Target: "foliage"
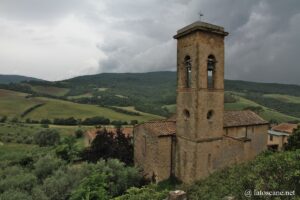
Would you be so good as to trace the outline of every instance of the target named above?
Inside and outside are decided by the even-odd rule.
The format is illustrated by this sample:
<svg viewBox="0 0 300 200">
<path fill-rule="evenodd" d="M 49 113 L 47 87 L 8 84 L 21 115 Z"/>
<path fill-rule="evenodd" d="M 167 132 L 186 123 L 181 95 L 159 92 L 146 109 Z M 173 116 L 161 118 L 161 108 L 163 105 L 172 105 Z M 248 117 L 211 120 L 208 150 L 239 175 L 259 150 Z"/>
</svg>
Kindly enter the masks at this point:
<svg viewBox="0 0 300 200">
<path fill-rule="evenodd" d="M 71 162 L 77 159 L 78 159 L 79 153 L 79 149 L 77 145 L 76 144 L 76 138 L 72 136 L 71 136 L 64 138 L 60 145 L 56 147 L 56 155 L 62 159 L 68 162 Z"/>
<path fill-rule="evenodd" d="M 77 129 L 75 132 L 75 137 L 78 138 L 82 138 L 84 134 L 84 131 L 81 129 Z"/>
<path fill-rule="evenodd" d="M 249 189 L 252 191 L 255 189 L 265 191 L 291 191 L 295 190 L 298 195 L 300 191 L 300 151 L 296 151 L 294 152 L 266 153 L 259 156 L 253 161 L 246 164 L 239 165 L 228 168 L 222 171 L 216 172 L 209 177 L 192 185 L 185 188 L 188 193 L 188 198 L 192 200 L 197 199 L 221 199 L 227 196 L 233 196 L 239 199 L 247 199 L 244 195 L 245 190 Z M 257 196 L 256 199 L 264 199 L 264 196 Z"/>
<path fill-rule="evenodd" d="M 145 186 L 141 188 L 139 188 L 133 187 L 127 190 L 125 195 L 120 196 L 115 198 L 115 200 L 159 200 L 166 199 L 168 192 L 166 189 L 161 191 L 160 190 L 157 185 L 148 185 L 150 186 Z"/>
<path fill-rule="evenodd" d="M 35 105 L 25 110 L 21 115 L 21 117 L 24 117 L 34 110 L 44 105 L 44 103 L 40 103 L 40 104 Z"/>
<path fill-rule="evenodd" d="M 53 124 L 58 125 L 77 125 L 78 123 L 78 122 L 74 117 L 70 117 L 65 119 L 63 118 L 56 118 L 53 120 Z"/>
<path fill-rule="evenodd" d="M 300 118 L 300 103 L 294 103 L 281 101 L 280 99 L 271 98 L 263 96 L 263 93 L 248 93 L 246 97 L 249 99 L 254 101 L 262 105 L 278 111 L 282 113 L 290 115 L 295 117 Z"/>
<path fill-rule="evenodd" d="M 106 125 L 110 124 L 110 120 L 107 118 L 99 116 L 95 116 L 97 117 L 85 118 L 87 119 L 83 120 L 81 124 L 84 125 Z"/>
<path fill-rule="evenodd" d="M 259 114 L 265 110 L 261 107 L 259 106 L 250 106 L 243 109 L 246 110 L 250 110 L 258 114 Z"/>
<path fill-rule="evenodd" d="M 133 149 L 132 138 L 128 137 L 125 136 L 121 129 L 117 129 L 116 133 L 109 132 L 105 129 L 102 129 L 95 134 L 97 134 L 95 138 L 92 142 L 91 147 L 87 149 L 83 152 L 83 158 L 89 161 L 95 162 L 100 159 L 104 159 L 106 160 L 110 158 L 115 158 L 127 164 L 132 164 L 133 162 Z"/>
<path fill-rule="evenodd" d="M 0 119 L 0 123 L 5 123 L 7 119 L 7 116 L 2 116 Z"/>
<path fill-rule="evenodd" d="M 59 132 L 55 129 L 45 129 L 40 131 L 35 134 L 34 139 L 35 143 L 39 145 L 40 146 L 50 146 L 58 144 L 60 140 L 60 136 Z"/>
<path fill-rule="evenodd" d="M 294 130 L 293 134 L 290 136 L 289 136 L 287 145 L 285 147 L 286 150 L 293 150 L 300 149 L 300 126 L 298 126 L 298 128 Z"/>
<path fill-rule="evenodd" d="M 124 164 L 117 160 L 110 160 L 106 161 L 102 160 L 96 164 L 93 173 L 82 181 L 78 188 L 74 191 L 71 197 L 71 200 L 92 199 L 110 199 L 121 194 L 131 187 L 135 186 L 139 186 L 140 181 L 141 177 L 137 169 L 130 167 L 125 167 Z"/>
<path fill-rule="evenodd" d="M 63 162 L 61 160 L 49 155 L 42 157 L 34 164 L 34 171 L 33 171 L 36 176 L 41 180 L 45 179 L 47 177 L 50 175 L 61 166 L 63 165 Z"/>
</svg>

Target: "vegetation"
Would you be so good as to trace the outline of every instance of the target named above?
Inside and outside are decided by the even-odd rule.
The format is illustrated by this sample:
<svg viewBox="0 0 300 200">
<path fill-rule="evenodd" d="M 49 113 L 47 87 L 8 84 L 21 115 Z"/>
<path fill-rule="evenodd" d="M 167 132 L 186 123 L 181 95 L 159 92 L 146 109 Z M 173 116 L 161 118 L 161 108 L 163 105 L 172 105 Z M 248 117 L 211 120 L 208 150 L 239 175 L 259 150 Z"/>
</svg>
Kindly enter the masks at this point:
<svg viewBox="0 0 300 200">
<path fill-rule="evenodd" d="M 32 121 L 36 122 L 42 119 L 46 119 L 53 120 L 56 118 L 64 118 L 64 119 L 72 117 L 76 119 L 83 119 L 89 118 L 100 115 L 110 119 L 111 120 L 124 120 L 130 122 L 131 120 L 146 121 L 153 119 L 158 119 L 162 118 L 162 117 L 145 113 L 140 113 L 140 115 L 136 115 L 121 113 L 105 107 L 101 107 L 94 105 L 79 104 L 63 100 L 47 98 L 45 97 L 28 97 L 28 94 L 0 89 L 0 104 L 1 116 L 5 115 L 10 118 L 16 117 L 21 118 L 21 116 L 25 111 L 30 109 L 31 112 L 27 113 L 26 111 L 26 117 Z M 44 104 L 43 106 L 35 107 L 40 104 Z M 26 120 L 22 119 L 24 121 Z"/>
<path fill-rule="evenodd" d="M 90 148 L 86 149 L 83 153 L 83 158 L 86 160 L 90 161 L 95 162 L 100 159 L 104 159 L 106 160 L 110 158 L 114 158 L 119 160 L 127 164 L 133 164 L 133 149 L 132 138 L 128 137 L 123 134 L 121 129 L 117 129 L 116 133 L 109 132 L 105 129 L 101 129 L 103 130 L 98 131 L 96 136 L 94 140 L 93 140 Z"/>
<path fill-rule="evenodd" d="M 53 129 L 45 129 L 35 134 L 34 139 L 35 143 L 39 145 L 40 146 L 52 146 L 58 144 L 60 140 L 60 136 L 57 130 Z"/>
<path fill-rule="evenodd" d="M 288 141 L 288 143 L 285 148 L 287 150 L 295 150 L 300 149 L 300 124 L 297 129 L 296 128 L 291 136 L 289 136 Z"/>
</svg>

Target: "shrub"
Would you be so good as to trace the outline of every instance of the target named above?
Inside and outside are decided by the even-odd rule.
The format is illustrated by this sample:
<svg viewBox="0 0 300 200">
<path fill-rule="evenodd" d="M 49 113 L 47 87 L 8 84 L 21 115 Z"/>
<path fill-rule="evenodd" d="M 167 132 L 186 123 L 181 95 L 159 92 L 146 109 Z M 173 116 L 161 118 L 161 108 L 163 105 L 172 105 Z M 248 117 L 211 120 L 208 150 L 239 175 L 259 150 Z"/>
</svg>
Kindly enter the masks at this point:
<svg viewBox="0 0 300 200">
<path fill-rule="evenodd" d="M 82 129 L 77 129 L 75 132 L 75 137 L 77 138 L 81 138 L 83 136 L 84 132 Z"/>
<path fill-rule="evenodd" d="M 33 171 L 36 176 L 41 180 L 46 178 L 46 177 L 50 175 L 61 166 L 63 165 L 63 162 L 61 160 L 48 155 L 49 156 L 41 157 L 34 165 L 34 171 Z"/>
<path fill-rule="evenodd" d="M 288 142 L 286 146 L 285 147 L 286 150 L 293 150 L 300 149 L 300 126 L 298 126 L 298 128 L 294 130 L 293 134 L 288 138 Z"/>
<path fill-rule="evenodd" d="M 95 165 L 93 173 L 89 176 L 85 178 L 72 194 L 71 200 L 92 199 L 104 199 L 102 200 L 110 199 L 123 193 L 129 188 L 135 186 L 139 186 L 140 181 L 141 177 L 137 169 L 132 167 L 125 167 L 124 163 L 114 159 L 115 160 L 108 160 L 106 163 L 103 159 Z"/>
<path fill-rule="evenodd" d="M 34 139 L 35 143 L 39 145 L 40 146 L 50 146 L 58 144 L 60 140 L 60 136 L 58 131 L 54 129 L 44 129 L 46 130 L 39 131 L 39 132 L 35 134 Z"/>
</svg>

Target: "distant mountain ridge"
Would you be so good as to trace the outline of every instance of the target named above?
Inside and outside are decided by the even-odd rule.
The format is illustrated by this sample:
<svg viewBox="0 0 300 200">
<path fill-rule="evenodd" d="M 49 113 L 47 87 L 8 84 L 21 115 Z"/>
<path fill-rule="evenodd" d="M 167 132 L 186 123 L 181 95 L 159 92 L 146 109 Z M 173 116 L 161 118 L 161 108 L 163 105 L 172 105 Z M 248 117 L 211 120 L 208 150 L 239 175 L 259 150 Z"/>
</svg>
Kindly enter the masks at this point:
<svg viewBox="0 0 300 200">
<path fill-rule="evenodd" d="M 20 83 L 24 81 L 44 81 L 41 79 L 39 79 L 31 77 L 24 76 L 18 75 L 8 75 L 0 74 L 0 84 L 18 83 Z"/>
<path fill-rule="evenodd" d="M 45 81 L 30 80 L 25 83 L 9 84 L 0 84 L 0 88 L 10 90 L 31 94 L 35 96 L 42 96 L 52 98 L 57 98 L 68 101 L 84 104 L 91 104 L 118 109 L 121 107 L 128 110 L 135 110 L 162 116 L 169 116 L 170 112 L 176 111 L 176 101 L 177 73 L 169 71 L 161 71 L 159 72 L 135 73 L 104 73 L 92 75 L 86 75 L 55 82 Z M 273 83 L 260 83 L 237 80 L 225 80 L 225 101 L 226 105 L 229 110 L 241 110 L 247 108 L 255 110 L 268 120 L 273 119 L 280 121 L 288 121 L 300 119 L 300 85 L 293 85 Z M 274 112 L 281 112 L 276 117 Z"/>
</svg>

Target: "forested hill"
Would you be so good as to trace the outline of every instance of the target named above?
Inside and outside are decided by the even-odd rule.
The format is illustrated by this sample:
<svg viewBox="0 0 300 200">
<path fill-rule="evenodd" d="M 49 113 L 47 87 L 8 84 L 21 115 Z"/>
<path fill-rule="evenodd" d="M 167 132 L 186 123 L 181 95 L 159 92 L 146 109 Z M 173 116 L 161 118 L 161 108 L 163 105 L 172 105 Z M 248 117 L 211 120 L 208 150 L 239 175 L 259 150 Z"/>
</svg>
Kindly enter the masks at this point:
<svg viewBox="0 0 300 200">
<path fill-rule="evenodd" d="M 32 80 L 39 81 L 43 81 L 40 79 L 24 76 L 16 75 L 1 75 L 0 73 L 0 84 L 16 83 L 19 83 L 25 81 L 34 81 Z"/>
<path fill-rule="evenodd" d="M 170 115 L 170 112 L 174 112 L 176 108 L 176 72 L 164 71 L 166 72 L 130 73 L 106 73 L 91 75 L 81 76 L 61 81 L 53 82 L 30 81 L 25 83 L 2 85 L 0 83 L 0 88 L 20 91 L 39 96 L 43 96 L 58 98 L 79 103 L 101 105 L 99 106 L 130 107 L 143 112 L 166 116 Z M 276 119 L 280 121 L 289 120 L 300 120 L 300 86 L 296 85 L 291 85 L 271 83 L 259 83 L 243 81 L 229 80 L 225 80 L 225 104 L 225 108 L 231 110 L 240 110 L 250 107 L 260 113 L 266 119 Z"/>
</svg>

